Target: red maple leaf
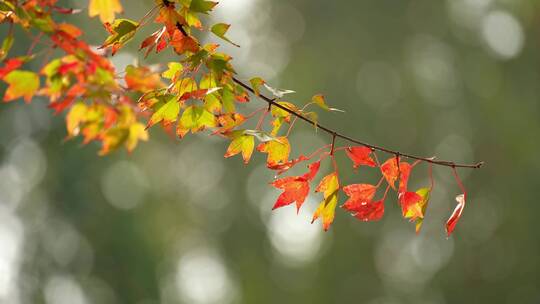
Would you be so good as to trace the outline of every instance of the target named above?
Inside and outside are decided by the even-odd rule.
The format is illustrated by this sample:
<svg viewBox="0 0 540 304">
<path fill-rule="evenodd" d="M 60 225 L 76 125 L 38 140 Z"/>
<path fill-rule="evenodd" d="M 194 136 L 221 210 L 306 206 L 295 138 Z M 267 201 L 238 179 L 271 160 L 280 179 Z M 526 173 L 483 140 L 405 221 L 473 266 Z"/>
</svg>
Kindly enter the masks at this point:
<svg viewBox="0 0 540 304">
<path fill-rule="evenodd" d="M 275 209 L 292 204 L 294 202 L 296 202 L 297 212 L 304 202 L 308 194 L 310 189 L 309 182 L 313 180 L 318 171 L 320 167 L 320 161 L 316 161 L 318 162 L 313 163 L 308 166 L 309 172 L 301 176 L 286 177 L 276 180 L 271 184 L 276 188 L 284 190 L 282 194 L 278 198 L 276 202 L 272 208 Z"/>
<path fill-rule="evenodd" d="M 376 165 L 375 161 L 370 157 L 371 152 L 372 154 L 372 149 L 367 147 L 361 146 L 357 146 L 355 147 L 349 147 L 346 149 L 346 153 L 349 158 L 353 161 L 353 167 L 356 169 L 360 167 L 362 165 L 370 166 L 371 167 L 375 167 Z"/>
<path fill-rule="evenodd" d="M 384 213 L 384 201 L 380 200 L 380 201 L 366 203 L 362 208 L 359 208 L 357 212 L 352 215 L 358 219 L 362 221 L 377 221 L 381 219 L 383 217 Z"/>
<path fill-rule="evenodd" d="M 369 184 L 352 184 L 343 188 L 343 190 L 349 198 L 341 207 L 345 209 L 358 219 L 364 221 L 376 221 L 382 218 L 384 211 L 384 202 L 382 201 L 372 202 L 377 190 L 376 186 Z"/>
</svg>

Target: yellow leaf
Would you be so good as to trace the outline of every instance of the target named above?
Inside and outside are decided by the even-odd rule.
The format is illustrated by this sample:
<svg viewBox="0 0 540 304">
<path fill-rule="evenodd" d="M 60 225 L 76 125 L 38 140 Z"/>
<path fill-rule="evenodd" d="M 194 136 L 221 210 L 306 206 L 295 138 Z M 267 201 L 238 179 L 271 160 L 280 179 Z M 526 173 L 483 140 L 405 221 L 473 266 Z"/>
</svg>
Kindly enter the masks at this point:
<svg viewBox="0 0 540 304">
<path fill-rule="evenodd" d="M 89 7 L 89 16 L 92 17 L 99 15 L 101 22 L 104 23 L 108 22 L 110 23 L 114 21 L 115 17 L 115 13 L 121 13 L 123 10 L 122 6 L 119 0 L 90 0 Z"/>
<path fill-rule="evenodd" d="M 139 123 L 135 123 L 130 126 L 129 130 L 129 134 L 126 143 L 126 149 L 130 152 L 134 150 L 137 145 L 139 140 L 147 141 L 148 139 L 148 133 L 143 124 Z"/>
<path fill-rule="evenodd" d="M 3 79 L 9 86 L 6 91 L 4 97 L 4 101 L 10 101 L 22 97 L 23 97 L 26 103 L 30 102 L 35 93 L 39 88 L 40 83 L 39 76 L 35 73 L 29 71 L 15 70 L 7 74 Z"/>
<path fill-rule="evenodd" d="M 254 147 L 254 137 L 250 135 L 245 135 L 243 131 L 234 131 L 231 136 L 233 139 L 230 144 L 224 156 L 226 158 L 236 155 L 241 153 L 245 164 L 249 163 Z"/>
<path fill-rule="evenodd" d="M 421 229 L 429 201 L 431 190 L 430 188 L 422 188 L 416 191 L 416 192 L 422 199 L 417 203 L 419 210 L 421 216 L 417 217 L 418 218 L 411 218 L 411 220 L 415 220 L 416 219 L 416 226 L 415 224 L 416 233 L 419 233 L 420 229 Z"/>
<path fill-rule="evenodd" d="M 177 134 L 182 138 L 190 129 L 192 133 L 204 130 L 205 128 L 214 127 L 217 125 L 215 116 L 207 110 L 202 107 L 193 106 L 189 106 L 182 115 L 178 124 L 177 130 Z"/>
<path fill-rule="evenodd" d="M 159 108 L 151 117 L 148 123 L 148 127 L 150 127 L 161 121 L 162 121 L 166 124 L 169 124 L 177 120 L 178 115 L 180 110 L 180 105 L 178 101 L 173 97 Z"/>
<path fill-rule="evenodd" d="M 339 180 L 337 175 L 338 174 L 334 172 L 324 177 L 321 181 L 316 189 L 316 192 L 322 192 L 324 199 L 320 204 L 318 208 L 315 212 L 313 216 L 312 223 L 320 217 L 322 217 L 323 230 L 327 231 L 334 220 L 335 210 L 338 200 Z"/>
<path fill-rule="evenodd" d="M 334 219 L 335 215 L 335 209 L 337 205 L 338 199 L 337 195 L 337 191 L 321 202 L 318 207 L 313 216 L 312 223 L 320 217 L 322 217 L 322 222 L 323 228 L 326 232 L 328 230 Z"/>
<path fill-rule="evenodd" d="M 88 108 L 83 102 L 79 102 L 72 106 L 69 112 L 66 117 L 66 126 L 69 136 L 73 136 L 79 134 L 80 130 L 79 125 L 85 121 L 88 109 Z"/>
<path fill-rule="evenodd" d="M 288 139 L 285 137 L 280 137 L 273 140 L 268 141 L 260 144 L 257 148 L 258 152 L 268 153 L 267 162 L 267 166 L 272 166 L 280 164 L 287 162 L 289 157 L 290 151 L 290 145 Z"/>
<path fill-rule="evenodd" d="M 315 191 L 318 192 L 323 192 L 323 195 L 325 199 L 329 197 L 339 189 L 339 182 L 337 174 L 334 172 L 324 177 L 319 184 Z"/>
<path fill-rule="evenodd" d="M 105 155 L 119 148 L 127 139 L 129 135 L 127 129 L 119 127 L 114 127 L 107 130 L 104 134 L 102 140 L 102 148 L 99 152 L 99 155 Z"/>
</svg>

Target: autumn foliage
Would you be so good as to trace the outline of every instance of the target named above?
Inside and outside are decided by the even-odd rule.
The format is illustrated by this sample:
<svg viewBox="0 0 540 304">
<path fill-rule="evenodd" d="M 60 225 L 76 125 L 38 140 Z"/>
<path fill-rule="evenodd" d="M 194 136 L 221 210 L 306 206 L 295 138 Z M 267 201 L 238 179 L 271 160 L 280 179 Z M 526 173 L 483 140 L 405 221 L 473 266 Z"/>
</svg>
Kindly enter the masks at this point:
<svg viewBox="0 0 540 304">
<path fill-rule="evenodd" d="M 238 46 L 226 36 L 230 24 L 221 23 L 204 25 L 200 17 L 211 12 L 218 2 L 203 0 L 156 0 L 153 8 L 138 20 L 116 18 L 123 10 L 120 0 L 89 0 L 88 16 L 100 18 L 108 35 L 99 47 L 87 45 L 82 31 L 72 24 L 57 22 L 58 15 L 82 13 L 79 9 L 59 7 L 56 0 L 0 0 L 0 23 L 8 29 L 0 48 L 0 79 L 8 85 L 2 97 L 5 102 L 21 99 L 28 103 L 36 95 L 45 97 L 50 101 L 49 106 L 55 114 L 65 113 L 67 138 L 81 137 L 84 143 L 98 142 L 101 147 L 99 154 L 104 155 L 123 147 L 130 152 L 149 137 L 147 129 L 158 126 L 180 138 L 204 131 L 228 141 L 224 157 L 241 157 L 246 165 L 255 151 L 266 154 L 268 169 L 276 172 L 276 179 L 269 184 L 281 191 L 274 205 L 274 209 L 293 205 L 299 211 L 312 189 L 322 197 L 312 221 L 320 220 L 325 231 L 331 226 L 343 192 L 345 201 L 339 207 L 361 221 L 377 221 L 383 217 L 389 192 L 395 191 L 403 217 L 415 223 L 417 233 L 422 225 L 434 184 L 431 172 L 434 165 L 450 166 L 461 191 L 456 198 L 457 205 L 446 224 L 447 235 L 453 232 L 465 206 L 466 192 L 457 174 L 456 167 L 479 168 L 481 164 L 465 165 L 408 155 L 356 141 L 319 124 L 316 109 L 327 111 L 340 111 L 329 106 L 322 94 L 315 95 L 306 105 L 297 105 L 283 98 L 292 91 L 275 89 L 258 76 L 244 82 L 237 77 L 230 56 L 220 51 L 217 43 L 201 44 L 197 37 L 210 33 L 223 42 Z M 120 51 L 128 43 L 139 43 L 143 57 L 169 50 L 179 55 L 177 61 L 164 63 L 160 68 L 141 64 L 128 66 L 124 71 L 117 71 L 108 58 Z M 298 119 L 311 123 L 315 131 L 320 130 L 329 134 L 331 142 L 309 155 L 294 156 L 288 137 Z M 377 170 L 380 174 L 379 182 L 373 184 L 363 183 L 342 185 L 335 157 L 336 153 L 344 153 L 349 159 L 352 170 Z M 9 54 L 14 42 L 14 27 L 20 27 L 32 40 L 25 55 Z M 430 184 L 415 190 L 409 189 L 408 182 L 413 170 L 421 164 L 426 164 Z M 242 104 L 261 100 L 264 106 L 251 113 L 242 112 Z M 303 175 L 284 177 L 288 170 L 301 164 L 308 167 Z M 37 71 L 25 70 L 25 64 L 43 57 L 42 67 Z M 156 28 L 149 37 L 140 37 L 139 32 L 142 27 Z M 322 161 L 331 161 L 332 172 L 320 172 Z M 245 128 L 246 121 L 258 121 L 254 129 Z M 349 142 L 347 146 L 336 146 L 339 139 Z M 377 152 L 389 156 L 380 163 Z"/>
</svg>

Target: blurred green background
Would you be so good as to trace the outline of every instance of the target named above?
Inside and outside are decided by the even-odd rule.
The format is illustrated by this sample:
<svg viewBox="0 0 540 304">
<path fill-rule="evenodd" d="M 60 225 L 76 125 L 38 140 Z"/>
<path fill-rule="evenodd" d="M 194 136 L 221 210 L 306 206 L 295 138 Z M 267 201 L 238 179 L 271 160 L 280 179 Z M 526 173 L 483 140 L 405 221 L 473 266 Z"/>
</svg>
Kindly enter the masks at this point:
<svg viewBox="0 0 540 304">
<path fill-rule="evenodd" d="M 264 167 L 264 155 L 256 155 L 248 167 L 238 158 L 223 160 L 227 142 L 205 135 L 189 136 L 183 140 L 171 139 L 156 127 L 150 139 L 129 156 L 125 151 L 98 158 L 96 145 L 82 147 L 79 140 L 66 141 L 63 117 L 54 117 L 45 100 L 37 97 L 30 106 L 17 102 L 0 105 L 0 303 L 98 304 L 217 303 L 540 303 L 540 234 L 538 229 L 540 178 L 540 2 L 536 0 L 368 0 L 346 1 L 302 0 L 222 0 L 210 20 L 233 23 L 229 36 L 243 48 L 226 47 L 241 78 L 261 76 L 272 85 L 297 91 L 290 99 L 302 105 L 315 93 L 325 93 L 330 104 L 347 112 L 322 114 L 320 121 L 356 138 L 408 152 L 464 162 L 486 161 L 482 170 L 459 170 L 469 192 L 467 206 L 453 236 L 447 240 L 443 226 L 454 207 L 459 190 L 448 168 L 435 168 L 436 184 L 422 232 L 415 236 L 413 225 L 402 219 L 394 197 L 387 198 L 385 218 L 377 223 L 361 223 L 340 210 L 330 231 L 324 234 L 319 224 L 308 224 L 319 197 L 313 194 L 297 217 L 293 207 L 269 211 L 279 193 L 266 184 L 274 177 Z M 292 134 L 293 154 L 307 153 L 329 142 L 328 136 L 299 123 Z M 65 18 L 83 28 L 87 39 L 98 46 L 107 35 L 96 19 L 89 20 L 85 12 Z M 122 0 L 127 18 L 140 19 L 153 5 L 153 1 Z M 349 171 L 350 162 L 340 155 L 339 162 L 344 183 L 368 181 L 368 170 Z M 141 57 L 137 50 L 138 42 L 132 42 L 113 59 L 119 70 Z M 427 184 L 427 167 L 421 166 L 413 172 L 412 189 Z M 175 59 L 169 51 L 146 60 L 157 64 Z M 26 53 L 25 35 L 18 31 L 19 40 L 12 54 Z M 85 8 L 87 1 L 62 1 L 68 6 Z M 262 105 L 255 100 L 246 111 Z M 0 30 L 4 37 L 8 26 L 2 24 Z"/>
</svg>

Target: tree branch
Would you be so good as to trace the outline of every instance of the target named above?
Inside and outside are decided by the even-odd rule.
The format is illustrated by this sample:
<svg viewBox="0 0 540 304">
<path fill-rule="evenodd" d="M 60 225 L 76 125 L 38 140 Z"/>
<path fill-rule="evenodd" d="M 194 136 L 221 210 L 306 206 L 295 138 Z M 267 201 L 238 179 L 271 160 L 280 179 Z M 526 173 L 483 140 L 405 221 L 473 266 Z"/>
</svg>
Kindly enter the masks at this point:
<svg viewBox="0 0 540 304">
<path fill-rule="evenodd" d="M 385 148 L 380 146 L 369 144 L 340 133 L 328 127 L 326 127 L 306 117 L 299 113 L 280 104 L 274 99 L 268 97 L 260 93 L 258 96 L 270 105 L 277 107 L 295 116 L 296 117 L 316 126 L 320 129 L 331 135 L 335 138 L 340 138 L 351 143 L 367 147 L 373 150 L 395 155 L 397 157 L 404 157 L 406 158 L 424 161 L 436 165 L 445 166 L 455 168 L 462 168 L 479 169 L 485 162 L 479 162 L 475 164 L 466 164 L 456 163 L 452 161 L 436 160 L 433 158 L 422 157 L 404 153 L 398 151 Z M 257 95 L 252 87 L 235 77 L 233 77 L 233 81 L 253 94 Z"/>
</svg>

